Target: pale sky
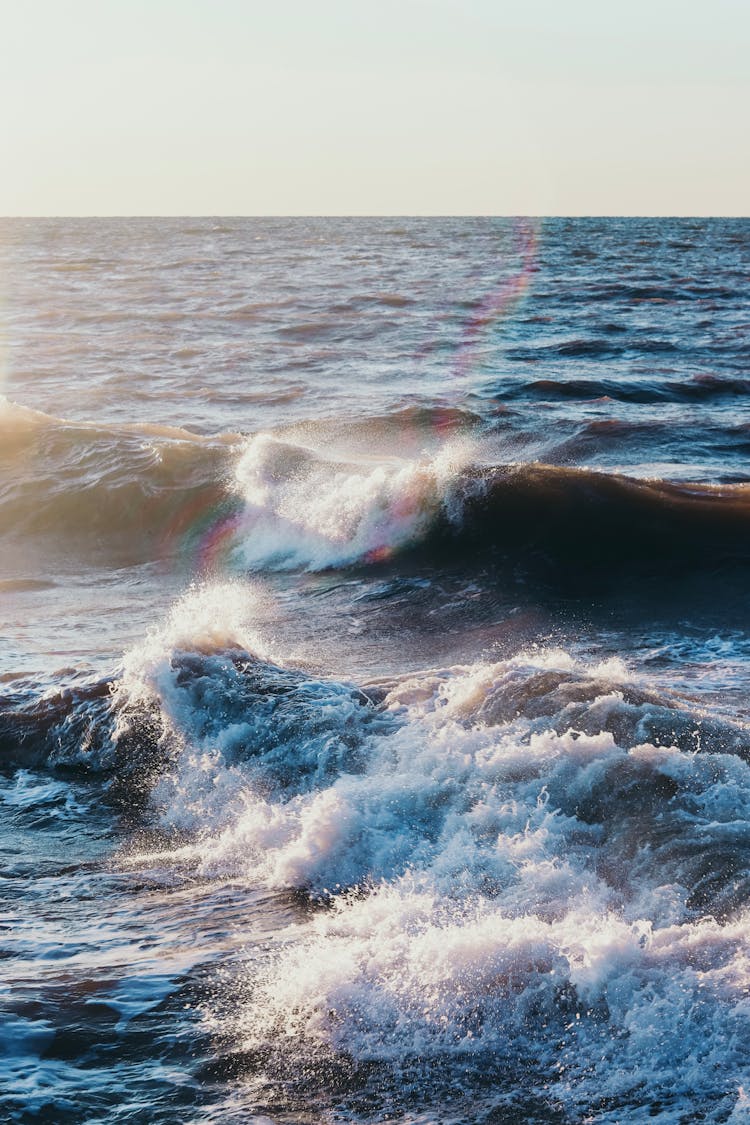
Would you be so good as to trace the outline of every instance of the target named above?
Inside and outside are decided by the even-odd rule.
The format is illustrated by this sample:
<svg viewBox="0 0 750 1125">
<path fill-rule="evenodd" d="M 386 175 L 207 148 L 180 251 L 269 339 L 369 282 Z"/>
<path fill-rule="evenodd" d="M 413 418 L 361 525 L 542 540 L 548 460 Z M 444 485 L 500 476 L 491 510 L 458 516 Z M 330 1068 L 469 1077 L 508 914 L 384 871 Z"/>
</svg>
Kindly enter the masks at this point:
<svg viewBox="0 0 750 1125">
<path fill-rule="evenodd" d="M 750 0 L 277 0 L 0 0 L 0 215 L 542 214 L 750 214 Z"/>
</svg>

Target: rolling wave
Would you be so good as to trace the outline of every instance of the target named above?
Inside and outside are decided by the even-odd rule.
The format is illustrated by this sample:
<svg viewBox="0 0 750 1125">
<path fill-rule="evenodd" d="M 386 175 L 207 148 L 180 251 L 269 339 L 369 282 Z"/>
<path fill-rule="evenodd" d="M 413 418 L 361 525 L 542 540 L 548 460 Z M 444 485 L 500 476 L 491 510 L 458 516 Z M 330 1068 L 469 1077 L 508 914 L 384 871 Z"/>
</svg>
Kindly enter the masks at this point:
<svg viewBox="0 0 750 1125">
<path fill-rule="evenodd" d="M 245 504 L 239 556 L 248 567 L 305 567 L 309 569 L 384 563 L 397 554 L 421 554 L 432 560 L 521 561 L 552 576 L 616 572 L 660 573 L 746 562 L 750 561 L 750 486 L 741 484 L 719 486 L 640 480 L 587 470 L 534 464 L 490 465 L 477 462 L 473 445 L 463 441 L 445 446 L 434 458 L 376 464 L 332 462 L 309 450 L 262 435 L 250 441 L 237 466 L 236 481 Z"/>
<path fill-rule="evenodd" d="M 0 456 L 10 469 L 0 492 L 0 529 L 9 536 L 42 536 L 68 550 L 126 551 L 134 560 L 160 558 L 176 551 L 196 529 L 221 528 L 227 554 L 236 570 L 324 569 L 388 564 L 394 557 L 424 559 L 437 566 L 459 561 L 472 565 L 513 564 L 549 580 L 569 582 L 632 575 L 661 575 L 747 565 L 750 560 L 750 484 L 717 485 L 637 479 L 588 469 L 535 463 L 499 464 L 485 459 L 491 447 L 470 436 L 440 437 L 437 452 L 412 458 L 358 453 L 336 457 L 329 441 L 313 434 L 305 445 L 294 430 L 287 440 L 274 434 L 201 436 L 163 426 L 87 426 L 15 409 L 5 421 L 12 438 Z M 579 437 L 579 445 L 608 439 L 623 424 L 599 423 Z"/>
<path fill-rule="evenodd" d="M 0 400 L 0 533 L 18 538 L 41 537 L 67 552 L 77 548 L 85 554 L 95 545 L 98 551 L 121 550 L 124 543 L 135 560 L 157 557 L 166 541 L 177 532 L 195 507 L 202 512 L 228 501 L 226 480 L 231 471 L 232 453 L 241 439 L 232 433 L 207 438 L 178 427 L 150 424 L 113 425 L 71 422 Z"/>
<path fill-rule="evenodd" d="M 727 377 L 705 374 L 681 380 L 631 378 L 627 380 L 612 378 L 544 378 L 516 383 L 496 391 L 496 395 L 500 400 L 513 401 L 533 400 L 540 401 L 587 401 L 605 399 L 623 403 L 646 405 L 664 403 L 707 403 L 743 398 L 750 393 L 750 379 L 739 377 Z M 576 356 L 594 354 L 595 343 L 588 345 L 583 342 L 569 345 L 566 355 Z M 539 353 L 530 351 L 516 356 L 537 363 L 540 358 Z M 608 349 L 607 354 L 612 354 L 610 346 L 605 342 L 600 346 Z"/>
</svg>

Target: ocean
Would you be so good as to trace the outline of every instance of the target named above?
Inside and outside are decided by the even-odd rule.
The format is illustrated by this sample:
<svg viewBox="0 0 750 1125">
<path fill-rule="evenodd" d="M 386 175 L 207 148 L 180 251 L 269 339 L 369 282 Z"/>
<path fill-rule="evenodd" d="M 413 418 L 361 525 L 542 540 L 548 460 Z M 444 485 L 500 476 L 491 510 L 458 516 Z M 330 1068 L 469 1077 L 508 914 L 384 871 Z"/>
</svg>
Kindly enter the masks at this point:
<svg viewBox="0 0 750 1125">
<path fill-rule="evenodd" d="M 0 1121 L 11 1123 L 358 1125 L 608 1125 L 750 1123 L 750 219 L 158 219 L 0 219 L 0 1075 Z"/>
</svg>

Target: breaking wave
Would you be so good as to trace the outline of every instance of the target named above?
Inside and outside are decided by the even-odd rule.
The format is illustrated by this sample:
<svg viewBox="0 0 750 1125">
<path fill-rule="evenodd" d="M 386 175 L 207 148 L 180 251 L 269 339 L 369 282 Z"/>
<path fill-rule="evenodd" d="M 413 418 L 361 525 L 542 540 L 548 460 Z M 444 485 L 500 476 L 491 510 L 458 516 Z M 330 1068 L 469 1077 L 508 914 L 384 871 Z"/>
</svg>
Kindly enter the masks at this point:
<svg viewBox="0 0 750 1125">
<path fill-rule="evenodd" d="M 560 577 L 560 567 L 566 567 L 570 578 L 600 570 L 603 564 L 645 572 L 710 566 L 750 560 L 750 487 L 744 484 L 718 486 L 641 480 L 586 470 L 533 464 L 489 465 L 476 461 L 472 444 L 463 440 L 447 445 L 435 457 L 377 464 L 332 462 L 303 447 L 262 435 L 250 441 L 236 469 L 236 484 L 244 504 L 238 557 L 248 568 L 280 567 L 317 569 L 386 561 L 398 552 L 421 551 L 434 562 L 445 558 L 521 559 Z"/>
<path fill-rule="evenodd" d="M 451 1057 L 453 1083 L 510 1073 L 528 1053 L 535 1059 L 539 1097 L 570 1115 L 596 1111 L 600 1121 L 621 1121 L 629 1097 L 647 1082 L 651 1101 L 681 1121 L 698 1078 L 720 1121 L 742 1112 L 741 1078 L 750 1023 L 746 997 L 750 981 L 750 836 L 750 732 L 679 694 L 650 690 L 616 658 L 592 665 L 557 649 L 531 649 L 510 659 L 443 668 L 360 687 L 289 666 L 265 647 L 252 625 L 261 593 L 250 585 L 197 587 L 175 606 L 167 621 L 127 654 L 115 679 L 33 698 L 27 684 L 14 685 L 0 709 L 0 749 L 37 745 L 53 769 L 96 769 L 110 776 L 113 798 L 135 797 L 164 834 L 162 849 L 122 858 L 126 864 L 178 864 L 206 879 L 249 878 L 270 888 L 303 891 L 316 906 L 308 920 L 287 931 L 283 943 L 205 1010 L 226 1056 L 275 1083 L 314 1091 L 335 1072 L 376 1068 L 380 1089 L 429 1078 L 439 1091 L 442 1060 Z"/>
<path fill-rule="evenodd" d="M 489 446 L 469 435 L 440 443 L 437 452 L 407 459 L 393 455 L 333 455 L 321 435 L 309 445 L 273 434 L 202 436 L 155 425 L 100 427 L 69 423 L 5 404 L 9 438 L 0 455 L 14 465 L 0 498 L 0 521 L 7 535 L 40 535 L 69 551 L 110 551 L 136 561 L 170 556 L 208 529 L 223 537 L 224 560 L 237 571 L 300 569 L 315 570 L 386 563 L 395 556 L 415 555 L 435 566 L 452 561 L 519 564 L 543 578 L 575 585 L 625 574 L 671 574 L 750 562 L 750 484 L 717 485 L 647 480 L 586 469 L 527 462 L 500 464 L 488 458 Z"/>
<path fill-rule="evenodd" d="M 560 650 L 533 649 L 508 660 L 439 669 L 360 688 L 285 666 L 253 647 L 251 591 L 231 586 L 196 590 L 179 604 L 166 624 L 128 654 L 114 693 L 113 744 L 148 725 L 160 768 L 151 774 L 147 802 L 170 842 L 165 850 L 132 856 L 128 863 L 179 863 L 208 879 L 248 877 L 269 887 L 303 890 L 319 906 L 281 944 L 206 1012 L 235 1066 L 262 1067 L 268 1081 L 316 1090 L 322 1074 L 376 1068 L 380 1087 L 430 1078 L 439 1090 L 441 1061 L 451 1056 L 453 1082 L 510 1072 L 527 1053 L 536 1060 L 539 1097 L 571 1114 L 597 1111 L 599 1121 L 620 1121 L 632 1092 L 648 1082 L 649 1098 L 677 1121 L 687 1112 L 698 1075 L 720 1121 L 742 1111 L 741 1079 L 750 1024 L 746 996 L 750 975 L 747 817 L 750 810 L 750 731 L 698 708 L 688 697 L 648 690 L 617 660 L 589 665 Z"/>
</svg>

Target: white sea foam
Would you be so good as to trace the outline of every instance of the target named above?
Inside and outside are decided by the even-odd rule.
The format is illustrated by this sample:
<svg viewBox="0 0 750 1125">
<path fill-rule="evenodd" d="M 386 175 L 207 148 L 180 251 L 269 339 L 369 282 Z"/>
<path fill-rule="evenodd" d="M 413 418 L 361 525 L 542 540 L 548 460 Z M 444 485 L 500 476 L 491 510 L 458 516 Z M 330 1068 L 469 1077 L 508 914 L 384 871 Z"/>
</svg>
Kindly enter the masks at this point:
<svg viewBox="0 0 750 1125">
<path fill-rule="evenodd" d="M 247 583 L 235 581 L 221 584 L 196 586 L 172 606 L 165 622 L 154 628 L 142 642 L 127 652 L 123 658 L 122 689 L 132 700 L 157 694 L 162 701 L 160 675 L 169 664 L 173 653 L 181 651 L 204 653 L 216 652 L 239 646 L 261 656 L 265 655 L 259 634 L 253 626 L 262 602 L 262 596 L 256 588 Z"/>
<path fill-rule="evenodd" d="M 261 609 L 262 597 L 255 588 L 246 583 L 236 581 L 217 585 L 194 587 L 173 606 L 165 622 L 151 631 L 143 641 L 125 654 L 121 674 L 115 693 L 117 719 L 113 734 L 114 743 L 122 741 L 141 711 L 156 706 L 161 726 L 161 740 L 173 755 L 194 763 L 200 773 L 202 761 L 204 774 L 211 772 L 212 753 L 214 770 L 219 764 L 217 749 L 204 752 L 191 739 L 191 722 L 194 718 L 178 685 L 178 672 L 174 665 L 176 655 L 183 652 L 208 656 L 239 650 L 265 655 L 259 634 L 252 624 Z M 217 775 L 211 787 L 217 792 L 223 788 Z M 219 664 L 226 657 L 218 656 Z"/>
<path fill-rule="evenodd" d="M 250 439 L 236 469 L 236 486 L 246 505 L 240 557 L 246 566 L 306 567 L 312 570 L 349 563 L 366 558 L 381 558 L 421 537 L 440 511 L 449 519 L 459 519 L 463 500 L 461 472 L 471 461 L 472 445 L 466 440 L 448 444 L 436 455 L 413 461 L 391 459 L 382 463 L 339 463 L 321 459 L 313 450 L 282 442 L 266 433 Z"/>
<path fill-rule="evenodd" d="M 750 914 L 731 870 L 721 884 L 722 843 L 750 810 L 750 766 L 736 754 L 689 754 L 676 743 L 639 741 L 657 709 L 618 660 L 588 666 L 560 650 L 528 652 L 512 660 L 439 670 L 402 679 L 376 710 L 346 685 L 299 677 L 285 689 L 284 706 L 262 687 L 270 666 L 258 667 L 253 714 L 243 711 L 237 668 L 208 647 L 224 642 L 213 630 L 218 593 L 202 592 L 176 610 L 169 627 L 126 663 L 128 688 L 155 696 L 182 745 L 173 768 L 154 794 L 165 821 L 194 835 L 176 854 L 207 877 L 249 876 L 269 886 L 305 888 L 328 902 L 262 970 L 256 965 L 232 1015 L 244 1050 L 279 1041 L 291 1061 L 324 1050 L 403 1069 L 414 1061 L 492 1057 L 513 1066 L 528 1053 L 545 1072 L 556 1096 L 573 1114 L 599 1100 L 601 1121 L 637 1121 L 622 1106 L 644 1082 L 665 1107 L 660 1120 L 678 1123 L 697 1084 L 715 1100 L 719 1120 L 742 1120 L 750 1014 Z M 714 848 L 717 916 L 694 894 Z M 169 652 L 172 645 L 203 655 L 196 684 Z M 227 633 L 249 650 L 254 638 L 235 624 Z"/>
</svg>

